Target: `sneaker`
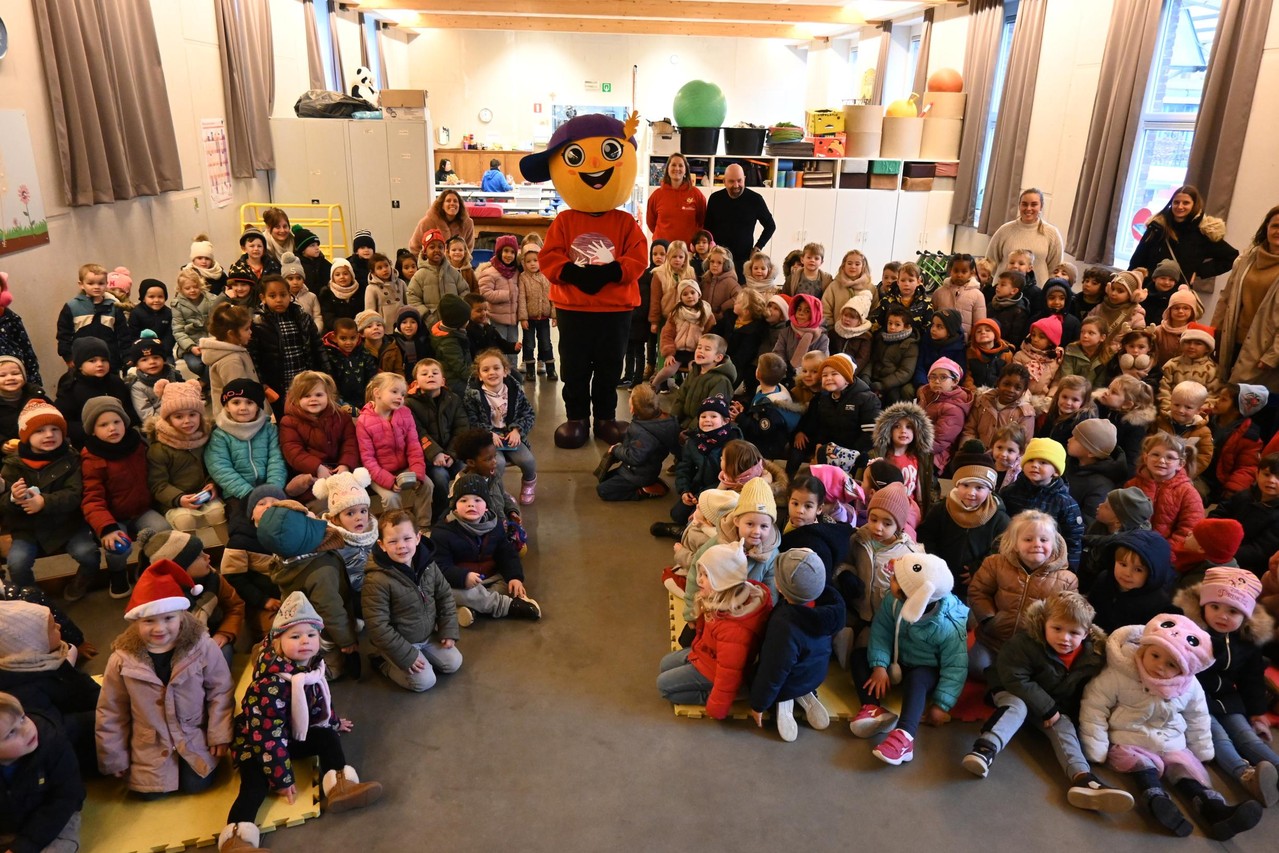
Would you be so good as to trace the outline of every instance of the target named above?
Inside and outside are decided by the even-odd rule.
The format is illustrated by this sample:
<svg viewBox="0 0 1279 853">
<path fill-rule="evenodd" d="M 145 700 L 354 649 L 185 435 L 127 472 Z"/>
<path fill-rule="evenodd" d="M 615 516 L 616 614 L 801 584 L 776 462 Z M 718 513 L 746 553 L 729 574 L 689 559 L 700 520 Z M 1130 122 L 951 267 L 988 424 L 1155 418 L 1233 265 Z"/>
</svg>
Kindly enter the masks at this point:
<svg viewBox="0 0 1279 853">
<path fill-rule="evenodd" d="M 821 702 L 814 691 L 802 696 L 795 700 L 802 708 L 809 726 L 816 730 L 825 730 L 830 725 L 830 717 L 829 712 Z"/>
<path fill-rule="evenodd" d="M 638 491 L 642 498 L 659 498 L 664 497 L 669 494 L 669 488 L 664 481 L 658 480 L 658 481 L 640 488 Z"/>
<path fill-rule="evenodd" d="M 619 389 L 629 389 L 635 384 L 633 378 L 628 376 L 624 376 L 617 382 L 616 387 Z"/>
<path fill-rule="evenodd" d="M 470 626 L 474 623 L 475 619 L 474 613 L 469 607 L 463 606 L 456 606 L 456 617 L 459 626 L 464 628 Z"/>
<path fill-rule="evenodd" d="M 79 574 L 75 574 L 64 588 L 63 595 L 64 599 L 69 602 L 74 602 L 83 598 L 89 590 L 91 582 L 89 578 L 84 577 Z"/>
<path fill-rule="evenodd" d="M 662 582 L 664 587 L 673 595 L 681 599 L 685 596 L 686 582 L 686 575 L 677 573 L 674 566 L 663 569 L 662 575 Z"/>
<path fill-rule="evenodd" d="M 129 597 L 132 589 L 127 572 L 109 573 L 108 591 L 111 599 L 124 599 Z"/>
<path fill-rule="evenodd" d="M 1279 801 L 1279 772 L 1274 764 L 1268 761 L 1262 761 L 1244 771 L 1239 780 L 1241 784 L 1253 798 L 1267 808 Z"/>
<path fill-rule="evenodd" d="M 526 598 L 512 597 L 511 604 L 507 614 L 508 618 L 526 619 L 535 621 L 541 618 L 541 612 L 540 607 L 536 601 L 530 598 Z"/>
<path fill-rule="evenodd" d="M 897 718 L 894 714 L 879 706 L 871 704 L 864 704 L 849 725 L 852 734 L 861 738 L 869 738 L 887 729 L 895 723 Z"/>
<path fill-rule="evenodd" d="M 1107 786 L 1092 774 L 1088 773 L 1076 778 L 1068 791 L 1068 802 L 1077 808 L 1107 813 L 1120 813 L 1128 811 L 1133 807 L 1134 799 L 1127 791 Z"/>
<path fill-rule="evenodd" d="M 872 751 L 873 755 L 888 764 L 895 766 L 911 761 L 913 757 L 913 736 L 901 729 L 897 728 L 892 730 L 884 741 Z"/>
<path fill-rule="evenodd" d="M 793 742 L 797 739 L 798 727 L 794 715 L 794 700 L 787 700 L 777 702 L 775 713 L 777 729 L 780 737 L 785 742 Z"/>
<path fill-rule="evenodd" d="M 997 754 L 997 750 L 988 742 L 979 739 L 974 745 L 971 751 L 962 759 L 961 763 L 964 768 L 979 778 L 986 778 Z"/>
<path fill-rule="evenodd" d="M 536 482 L 536 478 L 529 480 L 525 480 L 521 482 L 521 489 L 519 497 L 519 503 L 525 506 L 533 504 L 535 499 Z"/>
<path fill-rule="evenodd" d="M 545 363 L 538 363 L 537 366 L 536 371 L 538 375 L 546 375 Z"/>
</svg>

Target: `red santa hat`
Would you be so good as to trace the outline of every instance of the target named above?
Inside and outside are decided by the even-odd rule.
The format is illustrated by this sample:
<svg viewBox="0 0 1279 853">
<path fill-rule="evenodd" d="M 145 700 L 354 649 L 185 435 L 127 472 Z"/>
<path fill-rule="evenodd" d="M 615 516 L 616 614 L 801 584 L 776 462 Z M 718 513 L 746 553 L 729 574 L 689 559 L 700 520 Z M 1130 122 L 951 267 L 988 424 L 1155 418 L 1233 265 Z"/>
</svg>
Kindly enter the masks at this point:
<svg viewBox="0 0 1279 853">
<path fill-rule="evenodd" d="M 134 621 L 173 612 L 187 611 L 191 603 L 190 596 L 199 596 L 203 591 L 203 587 L 195 582 L 183 568 L 171 560 L 163 559 L 152 564 L 143 572 L 132 592 L 125 615 L 126 620 Z"/>
</svg>

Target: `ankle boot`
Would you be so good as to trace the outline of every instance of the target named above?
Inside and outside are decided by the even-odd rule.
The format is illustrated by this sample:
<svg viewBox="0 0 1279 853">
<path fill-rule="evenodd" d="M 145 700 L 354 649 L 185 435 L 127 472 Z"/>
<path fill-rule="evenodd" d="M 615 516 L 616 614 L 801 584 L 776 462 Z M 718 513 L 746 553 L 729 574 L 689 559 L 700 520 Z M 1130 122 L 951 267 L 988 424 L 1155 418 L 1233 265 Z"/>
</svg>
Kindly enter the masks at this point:
<svg viewBox="0 0 1279 853">
<path fill-rule="evenodd" d="M 1229 840 L 1239 833 L 1254 828 L 1261 819 L 1263 808 L 1259 802 L 1249 800 L 1232 807 L 1223 800 L 1204 792 L 1195 796 L 1193 801 L 1210 837 L 1219 841 Z"/>
<path fill-rule="evenodd" d="M 219 835 L 218 844 L 218 853 L 270 853 L 266 849 L 259 846 L 260 840 L 260 831 L 255 824 L 249 822 L 229 823 Z"/>
<path fill-rule="evenodd" d="M 525 361 L 523 366 L 524 368 L 524 376 L 526 382 L 530 382 L 535 381 L 535 363 L 530 361 Z"/>
<path fill-rule="evenodd" d="M 336 813 L 365 807 L 379 800 L 383 792 L 381 784 L 377 782 L 360 782 L 358 775 L 353 767 L 346 765 L 340 773 L 330 770 L 323 776 L 322 790 L 327 801 L 327 810 Z"/>
<path fill-rule="evenodd" d="M 512 597 L 510 606 L 507 614 L 507 618 L 524 619 L 535 621 L 540 620 L 541 616 L 540 605 L 534 600 L 530 598 L 526 598 Z"/>
<path fill-rule="evenodd" d="M 1178 837 L 1186 837 L 1193 831 L 1193 827 L 1167 793 L 1161 789 L 1154 789 L 1143 792 L 1143 798 L 1149 811 L 1158 823 Z"/>
<path fill-rule="evenodd" d="M 548 361 L 546 364 L 546 376 L 549 381 L 558 381 L 559 379 L 554 362 Z"/>
</svg>

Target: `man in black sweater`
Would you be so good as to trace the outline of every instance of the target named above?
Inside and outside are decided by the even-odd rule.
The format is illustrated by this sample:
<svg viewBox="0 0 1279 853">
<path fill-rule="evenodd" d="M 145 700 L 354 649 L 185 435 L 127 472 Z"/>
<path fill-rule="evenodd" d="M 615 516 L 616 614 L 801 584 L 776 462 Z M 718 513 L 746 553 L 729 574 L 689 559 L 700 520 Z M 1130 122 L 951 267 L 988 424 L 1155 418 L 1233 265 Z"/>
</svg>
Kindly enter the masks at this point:
<svg viewBox="0 0 1279 853">
<path fill-rule="evenodd" d="M 763 249 L 777 228 L 763 196 L 745 186 L 745 175 L 741 166 L 734 162 L 725 171 L 725 189 L 717 191 L 708 198 L 704 226 L 713 236 L 716 244 L 726 247 L 732 254 L 739 281 L 744 283 L 743 269 L 754 249 Z M 758 239 L 754 236 L 757 222 L 763 229 Z"/>
</svg>

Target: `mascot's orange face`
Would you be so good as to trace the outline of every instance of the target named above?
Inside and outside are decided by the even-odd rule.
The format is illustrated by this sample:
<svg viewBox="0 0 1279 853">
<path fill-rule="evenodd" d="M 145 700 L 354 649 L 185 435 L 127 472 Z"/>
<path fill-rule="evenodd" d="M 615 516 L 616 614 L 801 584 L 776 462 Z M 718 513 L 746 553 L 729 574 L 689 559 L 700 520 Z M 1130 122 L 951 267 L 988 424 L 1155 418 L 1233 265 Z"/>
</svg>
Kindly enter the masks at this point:
<svg viewBox="0 0 1279 853">
<path fill-rule="evenodd" d="M 637 172 L 637 157 L 635 147 L 628 139 L 634 132 L 639 118 L 633 114 L 624 125 L 623 136 L 593 136 L 571 140 L 552 152 L 547 163 L 551 181 L 569 207 L 579 211 L 593 213 L 611 210 L 623 204 L 632 192 Z"/>
</svg>

